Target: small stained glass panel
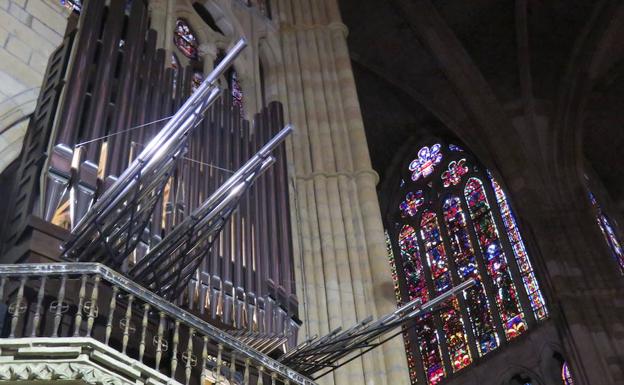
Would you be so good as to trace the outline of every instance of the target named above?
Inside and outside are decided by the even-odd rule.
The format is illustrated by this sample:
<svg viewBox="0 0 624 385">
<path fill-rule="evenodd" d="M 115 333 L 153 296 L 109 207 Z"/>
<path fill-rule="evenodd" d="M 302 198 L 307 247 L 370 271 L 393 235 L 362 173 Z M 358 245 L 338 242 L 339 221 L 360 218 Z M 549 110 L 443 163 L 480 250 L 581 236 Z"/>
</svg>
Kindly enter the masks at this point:
<svg viewBox="0 0 624 385">
<path fill-rule="evenodd" d="M 238 78 L 236 71 L 232 71 L 230 81 L 231 91 L 233 99 L 233 105 L 239 108 L 242 115 L 244 106 L 244 96 L 241 85 Z"/>
<path fill-rule="evenodd" d="M 416 231 L 412 226 L 406 225 L 401 230 L 399 237 L 399 244 L 405 277 L 406 277 L 409 296 L 408 300 L 420 299 L 423 303 L 429 299 L 429 294 L 426 285 L 426 281 L 421 260 Z M 417 319 L 417 326 L 416 331 L 419 348 L 423 365 L 429 384 L 434 385 L 439 383 L 445 377 L 445 372 L 438 337 L 438 333 L 435 327 L 433 316 L 429 314 Z"/>
<path fill-rule="evenodd" d="M 204 79 L 204 75 L 203 72 L 199 71 L 194 71 L 193 74 L 191 81 L 191 91 L 194 92 L 200 86 Z"/>
<path fill-rule="evenodd" d="M 419 208 L 423 205 L 425 200 L 424 195 L 422 190 L 418 190 L 414 192 L 408 192 L 403 200 L 399 206 L 401 213 L 401 217 L 412 217 L 416 216 Z"/>
<path fill-rule="evenodd" d="M 436 214 L 431 211 L 425 211 L 422 216 L 420 228 L 426 256 L 433 280 L 435 290 L 438 295 L 444 293 L 452 287 L 452 280 L 445 248 L 442 239 L 440 227 Z M 452 368 L 454 372 L 459 370 L 469 365 L 472 361 L 463 322 L 459 308 L 459 304 L 457 299 L 454 295 L 440 313 L 444 334 L 449 351 Z"/>
<path fill-rule="evenodd" d="M 525 290 L 528 296 L 531 307 L 537 319 L 542 320 L 548 317 L 548 311 L 530 260 L 523 240 L 516 222 L 515 216 L 507 199 L 506 195 L 496 180 L 489 174 L 490 179 L 494 190 L 496 199 L 499 206 L 505 229 L 512 247 L 513 253 L 520 272 Z"/>
<path fill-rule="evenodd" d="M 467 174 L 469 170 L 466 164 L 467 162 L 465 158 L 455 161 L 449 162 L 447 170 L 442 173 L 441 178 L 443 182 L 444 187 L 454 186 L 460 183 L 463 176 Z"/>
<path fill-rule="evenodd" d="M 466 290 L 465 295 L 473 332 L 477 341 L 479 355 L 483 356 L 498 347 L 499 343 L 494 324 L 489 303 L 479 274 L 476 260 L 469 236 L 465 218 L 459 197 L 449 197 L 444 201 L 443 208 L 444 219 L 449 233 L 451 252 L 461 281 L 474 278 L 478 284 Z"/>
<path fill-rule="evenodd" d="M 574 382 L 567 362 L 564 362 L 562 368 L 561 376 L 562 378 L 563 385 L 574 385 Z"/>
<path fill-rule="evenodd" d="M 177 18 L 174 33 L 174 43 L 179 50 L 188 58 L 194 60 L 198 60 L 198 47 L 199 45 L 196 37 L 194 33 L 186 20 L 182 18 Z"/>
<path fill-rule="evenodd" d="M 589 192 L 589 197 L 596 213 L 596 219 L 599 227 L 608 245 L 615 260 L 619 267 L 622 274 L 624 274 L 624 252 L 621 245 L 621 242 L 610 220 L 604 212 L 592 192 Z"/>
<path fill-rule="evenodd" d="M 60 4 L 66 8 L 70 10 L 75 12 L 80 13 L 82 8 L 82 1 L 80 0 L 60 0 Z"/>
<path fill-rule="evenodd" d="M 440 144 L 435 144 L 430 147 L 425 146 L 420 149 L 416 158 L 410 163 L 408 168 L 412 173 L 411 180 L 416 181 L 422 178 L 426 178 L 433 173 L 434 169 L 442 160 L 443 156 Z"/>
<path fill-rule="evenodd" d="M 470 178 L 465 187 L 465 195 L 478 239 L 481 250 L 484 255 L 487 270 L 493 285 L 496 289 L 495 299 L 501 316 L 507 339 L 511 340 L 525 331 L 527 327 L 521 307 L 515 285 L 512 279 L 505 254 L 498 234 L 498 230 L 486 195 L 483 183 L 478 178 Z"/>
</svg>

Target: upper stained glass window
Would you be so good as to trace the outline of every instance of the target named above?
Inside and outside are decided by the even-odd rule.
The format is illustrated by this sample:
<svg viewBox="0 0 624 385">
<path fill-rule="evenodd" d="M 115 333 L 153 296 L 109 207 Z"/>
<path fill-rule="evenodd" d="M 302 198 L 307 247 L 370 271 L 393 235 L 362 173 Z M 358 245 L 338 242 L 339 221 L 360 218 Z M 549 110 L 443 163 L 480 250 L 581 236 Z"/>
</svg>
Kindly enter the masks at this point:
<svg viewBox="0 0 624 385">
<path fill-rule="evenodd" d="M 455 152 L 463 152 L 463 148 L 457 145 L 453 144 L 449 144 L 449 150 Z"/>
<path fill-rule="evenodd" d="M 422 178 L 426 178 L 433 173 L 435 166 L 439 164 L 442 160 L 441 144 L 435 144 L 430 147 L 424 146 L 419 150 L 416 158 L 410 162 L 409 169 L 412 173 L 411 178 L 414 182 Z"/>
<path fill-rule="evenodd" d="M 176 46 L 184 55 L 190 59 L 194 60 L 198 60 L 198 47 L 199 45 L 196 37 L 191 28 L 186 20 L 182 18 L 178 18 L 176 22 L 173 39 Z"/>
<path fill-rule="evenodd" d="M 194 92 L 200 86 L 204 79 L 204 75 L 202 71 L 196 70 L 194 72 L 193 70 L 193 75 L 191 81 L 191 91 Z"/>
<path fill-rule="evenodd" d="M 469 279 L 474 279 L 477 283 L 458 296 L 451 297 L 439 310 L 420 317 L 414 332 L 404 334 L 412 383 L 419 379 L 429 384 L 438 384 L 451 374 L 460 371 L 505 345 L 528 330 L 529 326 L 547 318 L 548 311 L 531 260 L 510 202 L 502 187 L 470 153 L 458 147 L 439 142 L 420 147 L 400 176 L 402 182 L 398 188 L 393 212 L 389 216 L 389 241 L 395 253 L 391 264 L 400 304 L 418 298 L 425 302 Z"/>
<path fill-rule="evenodd" d="M 60 4 L 66 8 L 70 10 L 75 12 L 80 13 L 82 8 L 82 1 L 80 0 L 60 0 Z"/>
<path fill-rule="evenodd" d="M 441 178 L 442 178 L 444 187 L 448 187 L 452 185 L 456 185 L 460 183 L 461 179 L 464 175 L 468 173 L 468 168 L 466 165 L 466 160 L 467 159 L 463 158 L 457 161 L 453 161 L 449 162 L 447 170 L 442 173 Z"/>
<path fill-rule="evenodd" d="M 401 213 L 402 217 L 412 217 L 416 215 L 419 209 L 424 203 L 424 198 L 422 189 L 415 192 L 408 192 L 405 196 L 405 200 L 401 202 L 399 206 Z"/>
<path fill-rule="evenodd" d="M 561 376 L 562 378 L 563 385 L 574 385 L 574 382 L 571 375 L 569 367 L 567 362 L 564 362 L 562 368 Z"/>
<path fill-rule="evenodd" d="M 593 193 L 589 192 L 589 197 L 595 211 L 597 222 L 610 249 L 612 254 L 618 265 L 622 274 L 624 274 L 624 252 L 622 248 L 620 240 L 610 219 L 603 211 L 601 206 L 597 201 Z"/>
<path fill-rule="evenodd" d="M 233 70 L 230 75 L 230 87 L 233 100 L 233 105 L 237 107 L 243 112 L 244 102 L 244 96 L 241 85 L 238 78 L 237 71 Z"/>
</svg>

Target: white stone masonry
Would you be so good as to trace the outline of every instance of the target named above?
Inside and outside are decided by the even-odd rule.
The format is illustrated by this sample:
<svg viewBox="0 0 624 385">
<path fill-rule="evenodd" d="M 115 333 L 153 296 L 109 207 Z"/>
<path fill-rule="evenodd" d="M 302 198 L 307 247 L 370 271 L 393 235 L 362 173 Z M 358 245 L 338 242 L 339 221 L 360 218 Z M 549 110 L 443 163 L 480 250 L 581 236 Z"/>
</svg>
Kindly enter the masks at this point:
<svg viewBox="0 0 624 385">
<path fill-rule="evenodd" d="M 34 110 L 49 55 L 61 42 L 67 22 L 69 11 L 62 6 L 58 0 L 0 0 L 0 133 L 0 172 L 18 156 L 20 150 L 27 122 L 23 122 L 4 133 L 5 128 Z"/>
</svg>

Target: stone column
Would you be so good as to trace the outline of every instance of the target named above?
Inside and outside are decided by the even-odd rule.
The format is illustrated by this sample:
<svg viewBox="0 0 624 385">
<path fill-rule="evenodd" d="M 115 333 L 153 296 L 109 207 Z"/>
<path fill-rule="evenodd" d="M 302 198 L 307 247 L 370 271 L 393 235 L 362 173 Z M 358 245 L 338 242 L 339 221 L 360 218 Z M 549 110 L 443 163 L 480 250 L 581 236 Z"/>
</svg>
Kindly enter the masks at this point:
<svg viewBox="0 0 624 385">
<path fill-rule="evenodd" d="M 274 3 L 274 19 L 279 25 L 279 35 L 286 87 L 279 99 L 286 104 L 287 119 L 295 125 L 292 146 L 295 203 L 293 213 L 298 255 L 297 277 L 305 333 L 324 335 L 338 326 L 349 327 L 369 315 L 378 316 L 396 308 L 376 190 L 377 176 L 372 169 L 346 42 L 346 27 L 342 24 L 335 0 L 279 0 Z M 334 381 L 324 379 L 322 383 L 391 385 L 409 383 L 404 348 L 401 340 L 397 339 L 334 372 Z"/>
<path fill-rule="evenodd" d="M 151 23 L 151 28 L 155 30 L 159 31 L 157 38 L 157 48 L 169 48 L 166 40 L 167 35 L 166 31 L 168 26 L 168 22 L 167 20 L 169 8 L 169 1 L 165 0 L 151 0 L 148 5 Z"/>
</svg>

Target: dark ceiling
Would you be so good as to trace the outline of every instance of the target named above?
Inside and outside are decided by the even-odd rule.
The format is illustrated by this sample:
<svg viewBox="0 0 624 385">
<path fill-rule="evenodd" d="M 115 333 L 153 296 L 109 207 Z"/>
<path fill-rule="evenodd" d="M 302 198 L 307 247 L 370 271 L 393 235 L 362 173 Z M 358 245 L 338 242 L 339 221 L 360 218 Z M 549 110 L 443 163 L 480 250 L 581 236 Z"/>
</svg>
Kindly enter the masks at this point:
<svg viewBox="0 0 624 385">
<path fill-rule="evenodd" d="M 452 85 L 443 74 L 437 61 L 420 43 L 412 21 L 401 11 L 400 2 L 420 0 L 339 0 L 343 19 L 349 30 L 348 42 L 373 165 L 383 180 L 399 147 L 410 138 L 431 134 L 443 136 L 453 136 L 443 117 L 448 116 L 457 121 L 464 121 L 465 111 Z M 433 5 L 477 66 L 499 100 L 504 105 L 513 103 L 521 97 L 516 36 L 516 0 L 434 0 Z M 596 2 L 585 0 L 527 0 L 527 23 L 534 96 L 551 106 L 555 104 L 562 77 L 570 60 L 573 48 Z M 585 156 L 605 185 L 612 198 L 624 208 L 624 169 L 618 149 L 624 144 L 624 118 L 621 107 L 624 103 L 624 81 L 615 79 L 592 95 L 583 140 Z"/>
</svg>

